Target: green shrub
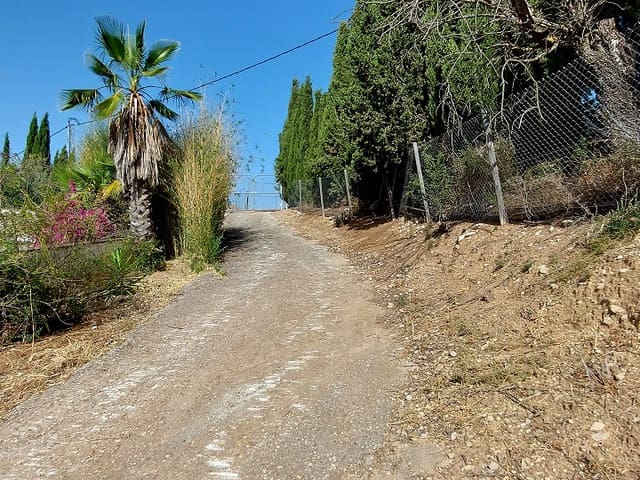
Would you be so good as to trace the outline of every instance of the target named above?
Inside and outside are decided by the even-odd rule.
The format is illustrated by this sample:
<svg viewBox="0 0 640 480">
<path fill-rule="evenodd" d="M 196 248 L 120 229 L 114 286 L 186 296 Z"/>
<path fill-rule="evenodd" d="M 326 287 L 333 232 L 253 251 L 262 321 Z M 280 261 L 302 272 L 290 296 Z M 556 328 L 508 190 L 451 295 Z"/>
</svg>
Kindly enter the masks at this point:
<svg viewBox="0 0 640 480">
<path fill-rule="evenodd" d="M 640 231 L 640 201 L 635 199 L 627 203 L 620 205 L 619 208 L 605 216 L 603 225 L 599 232 L 587 240 L 587 247 L 594 255 L 600 255 L 606 252 L 612 242 L 623 240 L 639 233 Z"/>
<path fill-rule="evenodd" d="M 452 178 L 447 164 L 445 155 L 441 152 L 435 155 L 425 155 L 423 168 L 425 179 L 427 195 L 432 216 L 441 216 L 440 212 L 445 212 L 450 206 L 451 198 L 453 193 L 452 186 Z"/>
<path fill-rule="evenodd" d="M 77 323 L 89 311 L 99 310 L 108 306 L 113 299 L 133 294 L 143 276 L 163 266 L 164 262 L 161 254 L 155 243 L 132 240 L 99 244 L 85 244 L 62 248 L 24 251 L 0 249 L 0 344 L 15 341 L 29 341 L 36 337 Z"/>
</svg>

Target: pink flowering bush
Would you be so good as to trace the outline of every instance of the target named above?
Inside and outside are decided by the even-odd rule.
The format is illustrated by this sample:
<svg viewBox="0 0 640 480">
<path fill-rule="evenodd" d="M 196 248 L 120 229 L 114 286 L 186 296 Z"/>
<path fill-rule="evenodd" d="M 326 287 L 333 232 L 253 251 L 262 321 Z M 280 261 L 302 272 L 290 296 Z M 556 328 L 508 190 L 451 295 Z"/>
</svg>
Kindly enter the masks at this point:
<svg viewBox="0 0 640 480">
<path fill-rule="evenodd" d="M 94 241 L 114 236 L 116 232 L 116 226 L 109 218 L 105 210 L 99 207 L 86 207 L 79 199 L 74 185 L 70 181 L 70 191 L 64 196 L 63 200 L 52 205 L 45 210 L 46 221 L 42 231 L 40 243 L 44 243 L 49 246 L 58 246 L 74 244 L 81 242 Z"/>
</svg>

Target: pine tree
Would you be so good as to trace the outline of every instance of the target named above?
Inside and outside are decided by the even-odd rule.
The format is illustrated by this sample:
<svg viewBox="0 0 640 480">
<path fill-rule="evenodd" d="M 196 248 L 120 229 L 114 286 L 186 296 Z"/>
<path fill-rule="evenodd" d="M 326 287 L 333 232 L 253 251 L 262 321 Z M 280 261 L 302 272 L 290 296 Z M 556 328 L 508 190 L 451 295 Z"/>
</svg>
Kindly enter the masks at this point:
<svg viewBox="0 0 640 480">
<path fill-rule="evenodd" d="M 26 145 L 23 158 L 23 161 L 26 160 L 32 156 L 37 153 L 38 146 L 36 145 L 38 137 L 38 122 L 36 114 L 34 113 L 31 121 L 29 127 L 29 129 L 26 141 Z"/>
<path fill-rule="evenodd" d="M 50 138 L 50 134 L 49 117 L 47 112 L 42 119 L 40 125 L 38 132 L 38 136 L 36 141 L 37 147 L 37 154 L 39 158 L 43 160 L 45 166 L 51 166 Z"/>
<path fill-rule="evenodd" d="M 6 133 L 4 139 L 4 144 L 2 154 L 2 158 L 0 164 L 2 166 L 7 166 L 9 165 L 10 157 L 10 144 L 9 135 L 10 134 Z"/>
</svg>

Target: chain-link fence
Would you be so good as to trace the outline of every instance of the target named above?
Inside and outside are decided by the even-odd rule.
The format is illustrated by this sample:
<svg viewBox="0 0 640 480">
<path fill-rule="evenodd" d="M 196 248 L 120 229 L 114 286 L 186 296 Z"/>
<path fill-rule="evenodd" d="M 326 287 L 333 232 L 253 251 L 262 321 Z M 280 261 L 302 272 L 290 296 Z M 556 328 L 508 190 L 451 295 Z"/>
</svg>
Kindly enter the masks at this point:
<svg viewBox="0 0 640 480">
<path fill-rule="evenodd" d="M 604 211 L 637 196 L 640 190 L 640 45 L 635 37 L 627 38 L 617 57 L 607 53 L 573 61 L 557 73 L 509 100 L 500 113 L 478 115 L 439 137 L 413 145 L 401 209 L 425 214 L 433 220 L 470 219 L 533 220 L 577 213 L 591 215 Z M 416 165 L 420 165 L 423 181 L 417 173 Z"/>
<path fill-rule="evenodd" d="M 341 214 L 346 211 L 351 212 L 353 207 L 350 186 L 350 178 L 346 170 L 338 173 L 325 173 L 324 177 L 319 177 L 312 180 L 298 180 L 295 193 L 289 204 L 289 208 L 296 208 L 306 212 L 316 212 L 322 215 L 332 215 Z"/>
</svg>

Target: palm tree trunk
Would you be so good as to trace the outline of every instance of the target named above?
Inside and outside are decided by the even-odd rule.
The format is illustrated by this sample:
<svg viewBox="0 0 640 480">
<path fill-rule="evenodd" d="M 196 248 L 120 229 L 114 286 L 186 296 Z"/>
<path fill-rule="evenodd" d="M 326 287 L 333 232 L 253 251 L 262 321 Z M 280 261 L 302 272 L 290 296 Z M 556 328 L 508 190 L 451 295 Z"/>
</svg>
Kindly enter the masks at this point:
<svg viewBox="0 0 640 480">
<path fill-rule="evenodd" d="M 154 231 L 151 210 L 151 195 L 148 187 L 145 182 L 138 181 L 128 192 L 129 210 L 130 228 L 130 232 L 135 238 L 143 240 L 149 240 L 154 238 Z"/>
</svg>

